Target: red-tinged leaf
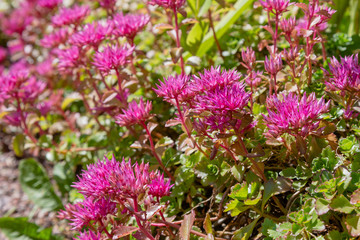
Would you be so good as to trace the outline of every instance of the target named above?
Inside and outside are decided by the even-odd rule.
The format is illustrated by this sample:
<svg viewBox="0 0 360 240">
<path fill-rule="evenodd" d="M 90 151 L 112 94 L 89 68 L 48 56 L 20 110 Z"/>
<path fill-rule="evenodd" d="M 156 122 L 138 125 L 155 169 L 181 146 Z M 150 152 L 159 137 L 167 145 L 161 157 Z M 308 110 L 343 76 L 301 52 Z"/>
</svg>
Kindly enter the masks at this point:
<svg viewBox="0 0 360 240">
<path fill-rule="evenodd" d="M 304 3 L 296 3 L 295 5 L 300 8 L 306 13 L 308 12 L 308 5 Z"/>
<path fill-rule="evenodd" d="M 296 136 L 296 144 L 298 151 L 299 149 L 300 154 L 305 154 L 306 152 L 307 146 L 305 140 L 300 136 Z"/>
<path fill-rule="evenodd" d="M 164 23 L 160 23 L 162 24 L 156 24 L 153 28 L 154 33 L 159 34 L 160 34 L 168 30 L 172 30 L 175 28 L 172 25 Z"/>
<path fill-rule="evenodd" d="M 181 124 L 181 121 L 175 119 L 171 119 L 167 121 L 165 125 L 165 127 L 169 127 L 179 125 L 177 124 Z"/>
<path fill-rule="evenodd" d="M 170 54 L 173 62 L 174 64 L 178 62 L 178 61 L 182 55 L 183 51 L 183 48 L 181 47 L 179 48 L 173 48 L 170 50 Z"/>
<path fill-rule="evenodd" d="M 136 231 L 140 229 L 138 227 L 130 226 L 118 226 L 112 231 L 113 235 L 113 239 L 119 239 L 123 237 L 127 236 Z"/>
<path fill-rule="evenodd" d="M 115 99 L 117 98 L 115 97 L 119 94 L 117 92 L 113 90 L 108 90 L 110 91 L 106 91 L 103 95 L 102 97 L 102 101 L 105 105 L 106 104 L 110 102 Z"/>
<path fill-rule="evenodd" d="M 147 127 L 150 133 L 159 125 L 157 123 L 149 122 L 147 125 Z"/>
<path fill-rule="evenodd" d="M 264 163 L 260 162 L 257 162 L 257 167 L 254 166 L 256 165 L 252 165 L 250 169 L 251 169 L 251 171 L 259 177 L 262 178 L 262 177 L 264 173 Z M 259 167 L 261 172 L 259 172 L 258 166 Z"/>
<path fill-rule="evenodd" d="M 319 17 L 318 15 L 311 23 L 310 28 L 317 25 L 319 22 L 320 24 L 321 19 L 320 15 Z"/>
<path fill-rule="evenodd" d="M 182 25 L 193 24 L 197 23 L 199 21 L 193 18 L 187 18 L 181 21 Z"/>
<path fill-rule="evenodd" d="M 187 16 L 187 12 L 182 8 L 178 9 L 177 8 L 178 13 L 180 13 L 185 19 Z"/>
<path fill-rule="evenodd" d="M 255 149 L 254 149 L 252 153 L 247 154 L 247 157 L 252 158 L 260 157 L 265 156 L 265 153 L 262 148 L 260 144 L 259 143 Z"/>
<path fill-rule="evenodd" d="M 263 29 L 267 30 L 271 35 L 274 35 L 274 32 L 272 28 L 268 26 L 263 26 Z"/>
<path fill-rule="evenodd" d="M 190 214 L 184 216 L 184 219 L 179 230 L 180 239 L 183 240 L 190 240 L 190 232 L 192 228 L 195 218 L 195 213 L 193 209 Z"/>
<path fill-rule="evenodd" d="M 300 34 L 304 36 L 305 37 L 310 37 L 313 33 L 313 31 L 311 30 L 304 29 L 300 29 Z"/>
<path fill-rule="evenodd" d="M 333 15 L 329 14 L 329 12 L 323 9 L 319 11 L 317 11 L 317 14 L 324 16 L 328 18 L 332 18 L 330 17 Z"/>
<path fill-rule="evenodd" d="M 150 219 L 161 210 L 165 207 L 162 205 L 155 205 L 151 207 L 146 211 L 146 219 Z"/>
<path fill-rule="evenodd" d="M 358 190 L 355 190 L 353 194 L 351 196 L 350 203 L 352 204 L 356 204 L 360 203 L 360 189 L 356 189 Z"/>
</svg>

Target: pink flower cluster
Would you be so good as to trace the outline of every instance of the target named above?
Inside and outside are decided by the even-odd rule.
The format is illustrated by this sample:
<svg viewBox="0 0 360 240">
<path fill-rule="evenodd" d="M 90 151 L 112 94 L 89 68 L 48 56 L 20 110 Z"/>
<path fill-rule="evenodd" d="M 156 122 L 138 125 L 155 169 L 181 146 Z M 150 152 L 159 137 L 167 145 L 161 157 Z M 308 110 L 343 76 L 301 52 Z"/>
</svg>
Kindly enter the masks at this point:
<svg viewBox="0 0 360 240">
<path fill-rule="evenodd" d="M 222 131 L 229 129 L 238 128 L 241 124 L 241 115 L 247 114 L 245 109 L 248 104 L 251 94 L 245 91 L 245 86 L 239 82 L 241 75 L 233 70 L 227 71 L 212 67 L 210 70 L 205 70 L 204 73 L 197 76 L 190 77 L 182 75 L 173 77 L 172 75 L 159 84 L 155 90 L 158 96 L 162 97 L 169 102 L 180 107 L 180 103 L 187 111 L 191 111 L 203 116 L 199 121 L 203 122 L 202 126 L 208 126 L 211 131 L 219 130 Z"/>
<path fill-rule="evenodd" d="M 112 34 L 117 37 L 124 37 L 128 38 L 132 43 L 134 39 L 134 38 L 138 32 L 142 30 L 148 23 L 150 21 L 150 17 L 149 15 L 137 14 L 129 14 L 123 15 L 123 13 L 119 13 L 114 16 L 110 21 L 112 23 L 114 28 Z"/>
<path fill-rule="evenodd" d="M 87 6 L 82 6 L 76 5 L 71 8 L 64 8 L 60 9 L 59 13 L 56 15 L 52 17 L 52 22 L 54 25 L 59 27 L 68 25 L 73 24 L 77 25 L 81 23 L 84 19 L 90 12 L 90 8 Z"/>
<path fill-rule="evenodd" d="M 296 136 L 306 137 L 313 133 L 318 129 L 320 122 L 320 115 L 324 113 L 328 112 L 330 102 L 325 103 L 324 99 L 317 100 L 315 94 L 313 93 L 308 96 L 305 93 L 301 98 L 297 95 L 293 93 L 289 93 L 288 95 L 282 95 L 282 100 L 275 96 L 270 96 L 267 100 L 267 104 L 268 116 L 263 116 L 266 124 L 269 130 L 265 135 L 268 139 L 281 137 L 282 134 L 287 133 Z"/>
<path fill-rule="evenodd" d="M 152 108 L 152 105 L 150 101 L 147 101 L 145 104 L 142 98 L 141 98 L 139 102 L 139 104 L 134 100 L 130 103 L 129 104 L 128 108 L 123 110 L 123 113 L 116 116 L 115 119 L 116 119 L 116 123 L 120 125 L 121 126 L 131 126 L 137 124 L 145 124 L 146 121 L 151 118 L 151 116 L 150 112 Z"/>
<path fill-rule="evenodd" d="M 81 202 L 73 204 L 68 204 L 65 209 L 59 212 L 59 217 L 71 221 L 70 225 L 76 230 L 80 231 L 85 227 L 93 230 L 89 232 L 84 232 L 80 234 L 80 239 L 89 239 L 85 237 L 92 239 L 97 239 L 105 229 L 108 223 L 108 216 L 116 216 L 119 209 L 123 209 L 121 214 L 127 214 L 130 216 L 134 214 L 134 208 L 137 215 L 138 213 L 138 198 L 145 199 L 144 205 L 152 205 L 158 203 L 161 197 L 169 195 L 172 186 L 169 181 L 165 181 L 163 176 L 157 171 L 149 171 L 149 164 L 140 163 L 131 164 L 131 159 L 127 162 L 124 158 L 120 163 L 114 157 L 110 160 L 105 157 L 103 161 L 98 161 L 97 163 L 88 165 L 88 168 L 81 175 L 78 182 L 74 183 L 75 188 L 84 195 L 85 199 Z M 111 226 L 116 228 L 116 223 Z M 106 232 L 109 236 L 112 233 Z M 96 228 L 97 232 L 93 232 Z"/>
<path fill-rule="evenodd" d="M 186 0 L 149 0 L 148 3 L 152 5 L 156 5 L 160 6 L 164 8 L 173 10 L 176 9 L 176 10 L 179 9 L 185 4 Z"/>
</svg>

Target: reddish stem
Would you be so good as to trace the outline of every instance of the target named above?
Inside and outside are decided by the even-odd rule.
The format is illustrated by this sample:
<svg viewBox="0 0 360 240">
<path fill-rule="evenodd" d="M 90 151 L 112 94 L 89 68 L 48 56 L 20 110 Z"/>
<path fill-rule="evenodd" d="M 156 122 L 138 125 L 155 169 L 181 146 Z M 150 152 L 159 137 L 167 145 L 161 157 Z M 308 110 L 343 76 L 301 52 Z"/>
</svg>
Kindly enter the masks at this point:
<svg viewBox="0 0 360 240">
<path fill-rule="evenodd" d="M 180 43 L 179 32 L 178 20 L 176 7 L 173 8 L 174 16 L 175 25 L 176 39 L 176 44 L 177 48 L 180 48 L 181 47 Z M 180 58 L 180 65 L 182 73 L 183 74 L 185 74 L 184 63 L 183 57 L 181 53 Z"/>
</svg>

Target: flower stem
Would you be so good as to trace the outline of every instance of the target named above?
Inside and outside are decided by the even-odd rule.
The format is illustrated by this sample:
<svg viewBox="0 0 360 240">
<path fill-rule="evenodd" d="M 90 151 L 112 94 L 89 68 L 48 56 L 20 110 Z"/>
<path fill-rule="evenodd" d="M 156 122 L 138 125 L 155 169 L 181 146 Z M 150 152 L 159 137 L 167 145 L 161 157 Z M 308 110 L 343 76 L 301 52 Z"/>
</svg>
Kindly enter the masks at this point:
<svg viewBox="0 0 360 240">
<path fill-rule="evenodd" d="M 150 240 L 155 240 L 155 239 L 143 226 L 140 221 L 139 216 L 138 218 L 137 214 L 134 214 L 134 216 L 141 232 L 145 234 Z M 138 213 L 138 206 L 137 197 L 135 197 L 133 198 L 134 204 L 134 209 L 135 213 Z"/>
<path fill-rule="evenodd" d="M 174 16 L 175 25 L 176 39 L 176 44 L 177 48 L 180 48 L 181 47 L 180 42 L 179 33 L 179 29 L 177 13 L 176 7 L 173 8 Z M 182 73 L 183 74 L 185 74 L 184 63 L 183 57 L 181 53 L 180 58 L 180 65 Z"/>
<path fill-rule="evenodd" d="M 145 130 L 147 134 L 149 137 L 150 144 L 151 150 L 152 153 L 158 162 L 160 166 L 170 179 L 174 182 L 175 182 L 175 178 L 174 177 L 166 168 L 162 162 L 161 158 L 159 156 L 156 152 L 156 151 L 151 133 L 148 128 L 145 122 L 142 122 L 141 124 Z"/>
</svg>

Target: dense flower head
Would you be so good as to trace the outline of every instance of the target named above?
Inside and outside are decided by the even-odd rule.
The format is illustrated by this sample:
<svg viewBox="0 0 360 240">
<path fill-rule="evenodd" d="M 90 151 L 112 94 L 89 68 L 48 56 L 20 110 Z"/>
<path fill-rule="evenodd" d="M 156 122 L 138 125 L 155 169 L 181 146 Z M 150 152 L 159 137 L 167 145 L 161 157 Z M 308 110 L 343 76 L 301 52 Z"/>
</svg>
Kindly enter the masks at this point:
<svg viewBox="0 0 360 240">
<path fill-rule="evenodd" d="M 87 24 L 83 27 L 81 31 L 75 33 L 70 37 L 69 42 L 71 44 L 76 45 L 80 47 L 86 45 L 98 46 L 105 38 L 109 33 L 111 30 L 109 26 L 103 26 L 102 24 L 98 23 L 90 23 L 92 24 Z"/>
<path fill-rule="evenodd" d="M 62 3 L 64 1 L 62 0 L 38 0 L 37 2 L 39 5 L 40 6 L 44 8 L 52 9 L 56 7 Z"/>
<path fill-rule="evenodd" d="M 98 232 L 99 233 L 95 233 L 91 230 L 89 230 L 87 231 L 81 232 L 77 238 L 79 240 L 101 240 L 102 238 L 100 233 Z M 76 240 L 75 238 L 74 240 Z"/>
<path fill-rule="evenodd" d="M 4 116 L 3 118 L 4 122 L 10 125 L 17 127 L 21 126 L 22 120 L 23 117 L 25 121 L 26 120 L 28 113 L 19 111 L 15 111 L 10 113 L 9 113 Z"/>
<path fill-rule="evenodd" d="M 73 204 L 69 204 L 65 206 L 65 210 L 61 210 L 59 213 L 59 218 L 69 220 L 73 230 L 81 230 L 85 227 L 88 226 L 91 221 L 95 221 L 96 222 L 104 218 L 109 214 L 112 215 L 116 215 L 117 211 L 116 204 L 111 199 L 101 198 L 99 199 L 85 198 L 83 202 Z"/>
<path fill-rule="evenodd" d="M 159 84 L 156 84 L 156 89 L 154 89 L 154 90 L 159 97 L 163 97 L 166 101 L 176 100 L 182 94 L 183 94 L 190 80 L 190 76 L 183 74 L 181 75 L 169 76 L 168 78 L 164 78 L 164 81 L 159 81 Z"/>
<path fill-rule="evenodd" d="M 158 174 L 151 182 L 148 186 L 149 186 L 149 195 L 151 195 L 155 197 L 160 198 L 164 196 L 169 196 L 170 194 L 171 187 L 172 187 L 170 179 L 167 181 L 165 181 L 164 176 L 163 174 Z"/>
<path fill-rule="evenodd" d="M 71 8 L 64 8 L 60 9 L 59 13 L 56 15 L 52 17 L 52 23 L 56 26 L 63 26 L 73 24 L 80 24 L 84 19 L 90 12 L 90 8 L 87 6 L 82 6 L 76 5 Z"/>
<path fill-rule="evenodd" d="M 284 18 L 280 20 L 280 27 L 286 36 L 290 37 L 295 28 L 296 24 L 296 19 L 295 17 L 291 17 L 288 19 Z"/>
<path fill-rule="evenodd" d="M 360 95 L 360 66 L 357 53 L 356 55 L 353 55 L 340 58 L 340 63 L 334 56 L 331 60 L 329 66 L 331 77 L 327 79 L 325 83 L 330 90 L 335 91 L 340 91 L 343 96 L 346 92 L 353 93 Z"/>
<path fill-rule="evenodd" d="M 0 21 L 1 27 L 4 33 L 11 36 L 12 35 L 17 34 L 21 35 L 28 25 L 30 25 L 34 19 L 31 12 L 31 7 L 30 9 L 27 5 L 26 7 L 26 2 L 23 2 L 20 6 L 13 11 L 11 13 L 9 16 L 1 16 Z"/>
<path fill-rule="evenodd" d="M 280 14 L 287 11 L 288 6 L 291 5 L 290 0 L 261 0 L 259 1 L 263 8 L 270 12 L 274 13 L 275 14 Z"/>
<path fill-rule="evenodd" d="M 147 25 L 150 20 L 150 16 L 149 15 L 139 14 L 129 14 L 123 15 L 123 13 L 119 13 L 114 16 L 112 20 L 113 26 L 114 24 L 113 34 L 118 37 L 126 37 L 132 40 L 140 30 L 141 30 Z"/>
<path fill-rule="evenodd" d="M 305 93 L 301 98 L 294 93 L 290 93 L 286 96 L 282 95 L 283 99 L 281 100 L 275 96 L 268 97 L 267 104 L 268 116 L 264 116 L 264 120 L 269 130 L 265 135 L 269 138 L 276 138 L 287 132 L 295 136 L 299 136 L 306 137 L 316 130 L 319 126 L 320 121 L 319 116 L 328 111 L 330 102 L 326 103 L 322 97 L 319 101 L 313 93 L 308 96 Z"/>
<path fill-rule="evenodd" d="M 212 91 L 204 95 L 199 95 L 196 99 L 196 109 L 199 111 L 209 111 L 214 114 L 221 114 L 225 111 L 233 111 L 242 110 L 248 103 L 250 97 L 250 93 L 247 93 L 245 90 L 244 84 L 239 83 L 235 83 L 228 86 L 222 88 L 219 86 Z"/>
<path fill-rule="evenodd" d="M 255 51 L 251 48 L 246 48 L 246 50 L 242 50 L 241 54 L 243 62 L 244 62 L 247 69 L 250 70 L 254 68 L 256 63 Z"/>
<path fill-rule="evenodd" d="M 28 71 L 20 71 L 16 72 L 11 72 L 5 76 L 0 76 L 0 103 L 8 99 L 12 101 L 18 99 L 24 102 L 30 102 L 34 101 L 45 88 L 46 84 L 42 81 L 38 81 L 34 76 L 29 76 Z"/>
<path fill-rule="evenodd" d="M 286 50 L 288 49 L 284 49 L 282 53 L 282 55 L 287 63 L 289 63 L 294 62 L 297 58 L 299 54 L 299 50 L 298 47 L 293 47 L 293 48 Z"/>
<path fill-rule="evenodd" d="M 151 116 L 150 112 L 152 108 L 152 103 L 148 100 L 145 104 L 142 98 L 141 98 L 138 104 L 134 99 L 130 104 L 129 102 L 128 108 L 123 110 L 123 113 L 118 115 L 115 117 L 116 121 L 116 123 L 120 125 L 121 126 L 129 126 L 137 124 L 142 124 L 146 122 Z"/>
<path fill-rule="evenodd" d="M 176 9 L 176 10 L 180 8 L 185 4 L 186 0 L 149 0 L 148 3 L 152 5 L 156 5 L 160 6 L 164 8 L 171 9 Z"/>
<path fill-rule="evenodd" d="M 164 181 L 160 181 L 159 172 L 149 170 L 149 164 L 141 163 L 142 164 L 135 163 L 133 166 L 130 159 L 127 163 L 124 158 L 120 163 L 114 157 L 110 160 L 105 157 L 105 161 L 98 161 L 97 163 L 89 165 L 87 170 L 83 172 L 78 181 L 73 186 L 80 191 L 79 192 L 86 196 L 95 199 L 106 196 L 112 199 L 125 198 L 132 198 L 137 197 L 141 194 L 146 193 L 150 185 L 156 194 L 164 196 L 168 194 L 169 190 L 166 183 Z M 161 184 L 165 186 L 156 186 Z"/>
<path fill-rule="evenodd" d="M 111 70 L 121 68 L 119 67 L 124 67 L 130 61 L 129 58 L 132 54 L 134 49 L 134 47 L 129 47 L 125 45 L 123 46 L 113 45 L 109 45 L 111 46 L 107 46 L 101 51 L 97 51 L 94 56 L 93 63 L 93 65 L 97 67 L 99 70 L 105 74 L 109 74 Z"/>
<path fill-rule="evenodd" d="M 278 72 L 282 70 L 283 66 L 281 56 L 279 55 L 275 55 L 277 56 L 270 56 L 269 59 L 266 55 L 264 63 L 265 70 L 271 75 L 274 76 L 276 76 Z"/>
<path fill-rule="evenodd" d="M 195 92 L 199 92 L 210 91 L 214 89 L 219 87 L 221 88 L 225 86 L 229 85 L 239 80 L 241 76 L 242 75 L 235 70 L 228 70 L 230 71 L 223 70 L 222 72 L 220 66 L 219 66 L 215 68 L 213 67 L 212 66 L 210 70 L 205 70 L 203 74 L 200 73 L 199 76 L 193 76 L 193 80 L 191 83 L 191 89 Z"/>
<path fill-rule="evenodd" d="M 60 49 L 56 52 L 58 57 L 58 61 L 59 61 L 57 66 L 60 71 L 64 72 L 68 72 L 78 67 L 81 60 L 81 57 L 80 50 L 77 46 L 73 46 L 67 49 Z"/>
<path fill-rule="evenodd" d="M 62 28 L 58 30 L 43 37 L 40 42 L 41 46 L 48 48 L 53 48 L 59 46 L 59 45 L 64 43 L 67 41 L 69 34 L 69 33 L 68 29 L 64 28 Z"/>
</svg>

